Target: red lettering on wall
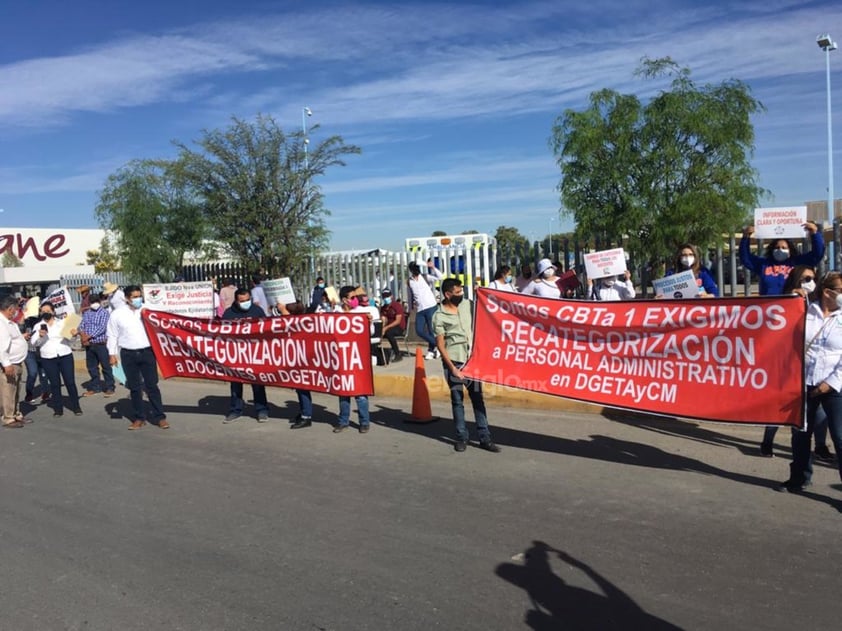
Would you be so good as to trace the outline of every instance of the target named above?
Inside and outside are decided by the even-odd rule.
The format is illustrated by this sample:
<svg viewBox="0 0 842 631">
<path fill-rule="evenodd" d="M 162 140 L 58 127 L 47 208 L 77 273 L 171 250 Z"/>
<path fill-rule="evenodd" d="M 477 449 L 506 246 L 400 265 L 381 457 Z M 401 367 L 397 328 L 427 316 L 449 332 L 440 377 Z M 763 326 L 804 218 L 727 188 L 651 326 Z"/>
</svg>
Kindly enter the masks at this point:
<svg viewBox="0 0 842 631">
<path fill-rule="evenodd" d="M 29 237 L 25 239 L 21 233 L 0 235 L 0 255 L 10 251 L 13 254 L 19 259 L 23 260 L 26 255 L 31 251 L 32 255 L 39 261 L 44 261 L 49 258 L 56 259 L 65 256 L 70 252 L 69 248 L 60 249 L 65 245 L 65 236 L 61 234 L 52 235 L 45 240 L 42 248 L 39 250 L 38 245 L 33 237 Z M 43 249 L 43 254 L 39 251 Z"/>
</svg>

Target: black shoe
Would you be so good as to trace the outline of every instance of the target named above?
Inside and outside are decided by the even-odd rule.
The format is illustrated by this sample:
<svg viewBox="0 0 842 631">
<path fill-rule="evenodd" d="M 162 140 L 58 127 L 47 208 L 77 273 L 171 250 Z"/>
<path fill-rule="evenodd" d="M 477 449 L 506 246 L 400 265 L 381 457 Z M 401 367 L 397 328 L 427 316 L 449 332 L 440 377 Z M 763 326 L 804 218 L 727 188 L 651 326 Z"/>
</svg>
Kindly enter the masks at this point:
<svg viewBox="0 0 842 631">
<path fill-rule="evenodd" d="M 764 457 L 774 457 L 773 449 L 771 446 L 761 445 L 760 450 L 760 455 Z"/>
<path fill-rule="evenodd" d="M 63 416 L 63 412 L 59 411 L 57 411 L 53 413 L 53 417 L 61 417 Z"/>
<path fill-rule="evenodd" d="M 264 411 L 262 411 L 257 414 L 257 420 L 259 423 L 263 423 L 268 422 L 269 416 L 268 417 L 268 412 Z"/>
<path fill-rule="evenodd" d="M 392 363 L 402 361 L 403 357 L 401 353 L 393 353 L 391 360 Z"/>
<path fill-rule="evenodd" d="M 502 450 L 500 447 L 491 441 L 487 441 L 485 442 L 480 442 L 479 446 L 480 448 L 493 453 L 498 453 Z"/>
<path fill-rule="evenodd" d="M 74 410 L 74 414 L 77 416 L 80 416 L 84 414 L 82 409 L 80 408 L 78 408 Z"/>
<path fill-rule="evenodd" d="M 828 447 L 825 445 L 815 447 L 815 457 L 819 459 L 819 460 L 831 462 L 835 460 L 833 453 L 829 451 Z"/>
<path fill-rule="evenodd" d="M 468 444 L 464 441 L 456 441 L 454 445 L 454 448 L 456 452 L 462 452 L 466 451 L 467 445 Z"/>
<path fill-rule="evenodd" d="M 368 433 L 369 431 L 369 425 L 361 425 L 359 428 L 359 433 Z"/>
<path fill-rule="evenodd" d="M 349 427 L 346 425 L 335 425 L 333 429 L 333 433 L 340 433 L 346 430 Z"/>
<path fill-rule="evenodd" d="M 223 421 L 225 424 L 233 422 L 237 420 L 241 417 L 241 413 L 232 412 L 227 414 Z"/>
<path fill-rule="evenodd" d="M 297 416 L 294 423 L 290 425 L 290 429 L 298 429 L 310 427 L 312 425 L 312 421 L 310 417 L 306 417 Z"/>
<path fill-rule="evenodd" d="M 802 492 L 808 487 L 812 485 L 812 481 L 806 481 L 798 482 L 788 479 L 779 485 L 776 490 L 780 492 L 797 494 Z"/>
</svg>

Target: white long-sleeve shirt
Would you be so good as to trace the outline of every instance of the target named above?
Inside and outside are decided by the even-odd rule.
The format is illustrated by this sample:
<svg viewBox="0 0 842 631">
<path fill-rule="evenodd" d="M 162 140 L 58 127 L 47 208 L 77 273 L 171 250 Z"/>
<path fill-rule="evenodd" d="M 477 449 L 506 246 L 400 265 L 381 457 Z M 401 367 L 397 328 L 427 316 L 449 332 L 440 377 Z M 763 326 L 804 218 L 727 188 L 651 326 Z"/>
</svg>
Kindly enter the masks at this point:
<svg viewBox="0 0 842 631">
<path fill-rule="evenodd" d="M 600 280 L 595 280 L 594 289 L 592 297 L 593 300 L 608 301 L 612 301 L 629 300 L 635 298 L 636 294 L 632 280 L 622 281 L 616 281 L 612 287 L 605 287 Z"/>
<path fill-rule="evenodd" d="M 135 350 L 150 347 L 150 342 L 141 319 L 141 309 L 135 309 L 127 305 L 126 307 L 115 310 L 110 316 L 107 329 L 107 346 L 109 355 L 119 356 L 119 349 Z"/>
<path fill-rule="evenodd" d="M 65 356 L 72 353 L 72 349 L 70 345 L 70 341 L 62 336 L 62 332 L 64 325 L 63 320 L 54 316 L 49 323 L 42 321 L 38 322 L 33 328 L 32 336 L 34 340 L 33 345 L 38 348 L 41 358 L 46 359 L 52 359 Z M 40 332 L 42 326 L 46 326 L 46 334 L 42 336 Z"/>
<path fill-rule="evenodd" d="M 806 385 L 815 387 L 824 381 L 837 392 L 842 391 L 842 309 L 834 311 L 825 318 L 819 302 L 811 302 L 807 310 L 805 330 L 805 369 Z"/>
<path fill-rule="evenodd" d="M 426 274 L 422 273 L 415 277 L 410 276 L 408 280 L 409 289 L 412 295 L 415 305 L 417 311 L 422 311 L 438 304 L 430 282 L 429 278 L 434 278 L 433 282 L 443 279 L 442 273 L 436 268 L 429 268 Z"/>
<path fill-rule="evenodd" d="M 20 364 L 25 360 L 28 352 L 28 344 L 20 330 L 18 324 L 7 319 L 4 314 L 0 314 L 0 360 L 4 368 L 10 366 Z"/>
<path fill-rule="evenodd" d="M 561 291 L 560 289 L 554 280 L 548 280 L 544 278 L 538 278 L 526 286 L 521 293 L 525 295 L 534 295 L 549 298 L 557 299 L 561 298 Z"/>
</svg>

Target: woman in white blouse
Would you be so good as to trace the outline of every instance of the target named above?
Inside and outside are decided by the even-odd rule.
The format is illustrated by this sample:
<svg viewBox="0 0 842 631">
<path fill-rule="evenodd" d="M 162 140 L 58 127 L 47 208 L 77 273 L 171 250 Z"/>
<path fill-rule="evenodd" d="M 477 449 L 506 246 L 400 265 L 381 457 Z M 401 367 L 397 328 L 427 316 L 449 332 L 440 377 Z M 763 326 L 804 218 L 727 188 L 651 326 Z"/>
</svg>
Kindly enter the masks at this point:
<svg viewBox="0 0 842 631">
<path fill-rule="evenodd" d="M 68 392 L 70 409 L 77 415 L 82 415 L 75 378 L 74 359 L 70 341 L 62 336 L 63 320 L 57 317 L 51 303 L 45 302 L 40 307 L 40 321 L 34 325 L 32 343 L 37 348 L 42 360 L 42 365 L 48 377 L 51 390 L 51 402 L 54 412 L 54 418 L 63 416 L 63 404 L 61 392 L 61 386 L 62 380 Z"/>
<path fill-rule="evenodd" d="M 537 278 L 526 286 L 522 293 L 557 299 L 561 298 L 561 290 L 556 282 L 560 279 L 556 275 L 557 269 L 547 257 L 539 261 L 536 268 Z"/>
<path fill-rule="evenodd" d="M 787 492 L 799 492 L 811 484 L 812 470 L 811 441 L 821 406 L 826 414 L 829 432 L 837 454 L 842 450 L 842 272 L 828 272 L 814 291 L 807 311 L 805 337 L 805 380 L 807 391 L 807 431 L 792 431 L 792 444 L 793 460 L 790 466 L 790 477 L 780 485 L 779 490 Z M 842 458 L 837 457 L 841 480 L 842 478 Z"/>
<path fill-rule="evenodd" d="M 515 290 L 512 284 L 512 276 L 511 269 L 508 265 L 503 265 L 498 267 L 495 273 L 494 278 L 488 285 L 489 288 L 503 291 L 514 292 Z"/>
</svg>

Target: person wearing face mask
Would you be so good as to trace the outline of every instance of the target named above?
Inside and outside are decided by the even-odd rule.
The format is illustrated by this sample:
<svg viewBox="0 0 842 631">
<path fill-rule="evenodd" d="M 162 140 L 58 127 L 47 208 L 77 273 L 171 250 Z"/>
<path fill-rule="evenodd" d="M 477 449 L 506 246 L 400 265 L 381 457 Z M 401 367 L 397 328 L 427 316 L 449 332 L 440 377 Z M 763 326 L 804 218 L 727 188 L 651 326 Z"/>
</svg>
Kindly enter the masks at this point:
<svg viewBox="0 0 842 631">
<path fill-rule="evenodd" d="M 78 329 L 71 329 L 71 335 L 79 335 L 85 351 L 86 365 L 90 378 L 88 386 L 82 396 L 86 397 L 95 395 L 101 392 L 107 397 L 114 396 L 115 382 L 109 359 L 106 342 L 107 338 L 107 327 L 110 314 L 109 310 L 102 307 L 102 296 L 98 292 L 90 296 L 89 308 L 84 312 Z"/>
<path fill-rule="evenodd" d="M 534 281 L 531 267 L 529 263 L 524 263 L 521 267 L 521 271 L 515 280 L 515 289 L 521 293 Z"/>
<path fill-rule="evenodd" d="M 798 295 L 808 300 L 815 290 L 816 286 L 816 277 L 814 268 L 806 265 L 799 265 L 792 270 L 783 288 L 783 295 Z M 827 445 L 827 417 L 823 414 L 819 414 L 814 428 L 815 446 L 814 456 L 820 460 L 832 462 L 834 458 Z M 774 439 L 779 426 L 766 426 L 760 449 L 761 456 L 774 457 Z"/>
<path fill-rule="evenodd" d="M 492 440 L 487 418 L 481 383 L 465 377 L 461 370 L 470 353 L 470 344 L 472 337 L 472 312 L 471 303 L 464 299 L 464 291 L 461 283 L 458 279 L 450 278 L 442 282 L 441 290 L 443 299 L 434 317 L 434 325 L 437 347 L 441 355 L 445 379 L 450 391 L 451 406 L 456 432 L 454 448 L 457 452 L 465 452 L 470 437 L 465 423 L 464 402 L 464 389 L 467 388 L 473 409 L 480 447 L 495 454 L 501 450 Z"/>
<path fill-rule="evenodd" d="M 35 331 L 32 335 L 38 335 L 33 345 L 38 348 L 51 389 L 51 396 L 50 403 L 54 411 L 54 417 L 62 417 L 64 408 L 61 390 L 62 380 L 68 393 L 70 409 L 77 415 L 83 415 L 79 402 L 79 397 L 75 379 L 75 369 L 71 345 L 69 340 L 62 335 L 63 321 L 56 316 L 53 305 L 47 301 L 40 306 L 41 323 L 35 325 Z"/>
<path fill-rule="evenodd" d="M 630 273 L 627 269 L 622 276 L 623 280 L 617 280 L 615 276 L 606 277 L 599 279 L 595 282 L 588 279 L 588 284 L 591 290 L 590 295 L 592 300 L 603 301 L 611 301 L 630 300 L 635 298 L 636 294 Z"/>
<path fill-rule="evenodd" d="M 427 343 L 427 352 L 424 359 L 434 359 L 438 357 L 435 338 L 433 332 L 432 319 L 437 307 L 437 301 L 430 284 L 441 280 L 443 276 L 435 266 L 432 260 L 428 258 L 426 274 L 422 274 L 420 265 L 413 261 L 408 264 L 409 277 L 407 281 L 409 296 L 408 303 L 415 306 L 416 313 L 415 324 L 415 333 Z"/>
<path fill-rule="evenodd" d="M 523 289 L 521 293 L 528 295 L 535 295 L 543 297 L 557 299 L 561 298 L 561 290 L 557 284 L 558 278 L 556 274 L 557 269 L 547 257 L 539 261 L 536 268 L 537 278 Z"/>
<path fill-rule="evenodd" d="M 507 265 L 501 265 L 495 272 L 494 279 L 489 283 L 488 287 L 502 291 L 514 292 L 515 290 L 512 284 L 513 276 L 512 278 L 511 268 Z"/>
<path fill-rule="evenodd" d="M 699 297 L 706 298 L 719 297 L 719 289 L 711 274 L 701 263 L 699 248 L 692 244 L 686 243 L 681 245 L 676 256 L 673 269 L 667 271 L 666 275 L 669 276 L 679 272 L 692 271 L 699 290 Z"/>
<path fill-rule="evenodd" d="M 387 339 L 390 345 L 392 353 L 391 362 L 401 361 L 403 358 L 398 343 L 398 338 L 404 335 L 406 328 L 406 315 L 400 302 L 393 299 L 392 293 L 388 288 L 382 292 L 382 306 L 380 312 L 383 323 L 382 336 Z"/>
<path fill-rule="evenodd" d="M 347 313 L 366 313 L 371 321 L 372 316 L 368 309 L 361 306 L 357 294 L 357 288 L 350 286 L 342 286 L 339 295 L 342 312 Z M 341 433 L 349 427 L 351 409 L 350 396 L 339 396 L 339 414 L 338 421 L 333 430 L 334 433 Z M 367 433 L 370 428 L 369 403 L 368 397 L 364 395 L 355 396 L 358 412 L 360 433 Z"/>
<path fill-rule="evenodd" d="M 124 288 L 127 304 L 125 308 L 118 308 L 110 314 L 107 330 L 107 344 L 111 366 L 121 364 L 126 376 L 126 386 L 130 391 L 133 418 L 128 430 L 140 430 L 146 423 L 147 415 L 143 403 L 143 393 L 145 389 L 151 410 L 149 421 L 162 429 L 169 429 L 170 425 L 167 420 L 158 383 L 159 378 L 156 358 L 152 350 L 150 341 L 142 321 L 141 314 L 144 307 L 141 286 L 131 285 Z"/>
<path fill-rule="evenodd" d="M 308 313 L 315 313 L 320 309 L 325 293 L 326 286 L 325 279 L 320 276 L 316 279 L 316 283 L 311 293 L 311 297 L 308 309 Z"/>
<path fill-rule="evenodd" d="M 807 431 L 792 430 L 792 459 L 789 478 L 780 484 L 779 491 L 797 493 L 810 485 L 813 471 L 811 449 L 812 437 L 822 409 L 827 418 L 828 429 L 837 454 L 842 450 L 842 272 L 827 272 L 811 296 L 805 323 L 805 381 L 807 393 Z M 839 476 L 842 480 L 842 459 L 838 459 Z"/>
<path fill-rule="evenodd" d="M 264 310 L 259 306 L 253 303 L 251 292 L 244 288 L 240 288 L 235 291 L 234 302 L 223 314 L 222 319 L 225 320 L 245 318 L 261 318 L 266 317 Z M 233 380 L 230 384 L 230 404 L 228 412 L 223 420 L 225 424 L 231 423 L 237 420 L 242 416 L 245 403 L 243 397 L 244 384 Z M 258 384 L 251 384 L 257 421 L 263 423 L 268 421 L 268 408 L 266 386 Z"/>
<path fill-rule="evenodd" d="M 740 261 L 745 268 L 758 276 L 759 280 L 759 295 L 781 295 L 787 278 L 793 267 L 797 265 L 808 265 L 814 267 L 818 265 L 824 256 L 825 246 L 821 233 L 814 222 L 806 222 L 804 227 L 811 240 L 811 251 L 799 255 L 794 245 L 790 240 L 780 239 L 770 241 L 766 248 L 765 256 L 761 257 L 752 254 L 750 250 L 750 240 L 754 230 L 753 226 L 745 227 L 739 246 Z"/>
</svg>

